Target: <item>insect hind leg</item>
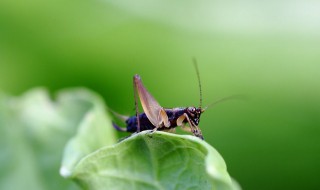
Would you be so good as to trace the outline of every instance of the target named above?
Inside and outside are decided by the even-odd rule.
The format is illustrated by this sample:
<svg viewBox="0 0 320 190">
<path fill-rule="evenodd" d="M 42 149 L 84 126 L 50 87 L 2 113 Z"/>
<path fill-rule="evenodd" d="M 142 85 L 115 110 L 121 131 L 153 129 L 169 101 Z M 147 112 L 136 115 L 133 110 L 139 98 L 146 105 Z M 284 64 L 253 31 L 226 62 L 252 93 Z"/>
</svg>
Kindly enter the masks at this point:
<svg viewBox="0 0 320 190">
<path fill-rule="evenodd" d="M 119 130 L 117 131 L 127 132 L 127 129 L 125 128 L 123 128 L 117 125 L 113 122 L 112 123 L 113 127 L 117 130 Z"/>
</svg>

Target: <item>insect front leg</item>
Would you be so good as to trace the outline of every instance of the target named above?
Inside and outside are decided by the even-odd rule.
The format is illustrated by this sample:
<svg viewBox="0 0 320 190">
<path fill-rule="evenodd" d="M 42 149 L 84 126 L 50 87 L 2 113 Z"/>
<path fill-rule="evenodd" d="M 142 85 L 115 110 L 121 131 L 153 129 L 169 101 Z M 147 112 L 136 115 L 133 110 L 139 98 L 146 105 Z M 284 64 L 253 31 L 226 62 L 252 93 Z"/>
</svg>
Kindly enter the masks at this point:
<svg viewBox="0 0 320 190">
<path fill-rule="evenodd" d="M 203 139 L 202 133 L 199 127 L 193 124 L 193 123 L 190 119 L 188 115 L 185 113 L 177 119 L 177 124 L 178 126 L 182 126 L 184 120 L 187 119 L 188 123 L 189 123 L 191 132 L 196 136 L 202 139 Z"/>
<path fill-rule="evenodd" d="M 182 130 L 187 132 L 192 133 L 192 131 L 190 127 L 188 127 L 184 124 L 183 124 L 180 126 Z"/>
<path fill-rule="evenodd" d="M 182 115 L 178 118 L 176 122 L 178 127 L 179 125 L 183 131 L 184 129 L 184 131 L 192 133 L 191 127 L 186 127 L 186 126 L 183 122 L 186 118 L 186 117 L 184 114 Z"/>
</svg>

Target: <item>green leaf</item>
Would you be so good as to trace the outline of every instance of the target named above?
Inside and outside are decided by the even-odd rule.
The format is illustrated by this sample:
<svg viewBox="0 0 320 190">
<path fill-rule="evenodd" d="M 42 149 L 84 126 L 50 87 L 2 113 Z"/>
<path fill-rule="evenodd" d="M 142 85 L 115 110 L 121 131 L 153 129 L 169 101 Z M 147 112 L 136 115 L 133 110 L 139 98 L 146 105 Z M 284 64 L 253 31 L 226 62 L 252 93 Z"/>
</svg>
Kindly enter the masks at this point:
<svg viewBox="0 0 320 190">
<path fill-rule="evenodd" d="M 96 151 L 81 160 L 74 169 L 72 176 L 84 189 L 98 190 L 103 189 L 135 189 L 139 190 L 148 189 L 199 189 L 203 190 L 208 189 L 224 190 L 231 189 L 239 189 L 239 186 L 235 185 L 227 172 L 224 160 L 216 150 L 204 141 L 189 135 L 179 135 L 163 132 L 156 132 L 151 134 L 149 130 L 134 135 L 112 146 L 107 146 Z"/>
<path fill-rule="evenodd" d="M 88 111 L 82 120 L 76 134 L 68 143 L 65 149 L 62 163 L 62 167 L 60 169 L 60 174 L 65 177 L 69 177 L 71 174 L 74 167 L 78 162 L 81 159 L 85 156 L 104 146 L 111 145 L 115 143 L 116 141 L 113 128 L 111 125 L 111 119 L 107 116 L 103 102 L 97 98 L 91 110 Z"/>
<path fill-rule="evenodd" d="M 0 189 L 27 189 L 38 190 L 74 189 L 78 189 L 77 185 L 71 181 L 63 178 L 59 175 L 59 169 L 61 165 L 63 150 L 69 139 L 75 134 L 79 124 L 84 121 L 84 117 L 92 112 L 102 112 L 97 115 L 104 115 L 103 102 L 99 96 L 85 89 L 72 89 L 59 92 L 55 100 L 52 101 L 46 89 L 38 88 L 29 91 L 18 97 L 14 97 L 2 94 L 0 96 Z M 112 132 L 110 128 L 106 136 L 111 135 Z M 101 121 L 101 127 L 107 127 Z M 107 141 L 111 143 L 112 138 Z M 95 119 L 96 123 L 100 121 Z"/>
<path fill-rule="evenodd" d="M 114 130 L 111 125 L 111 121 L 106 112 L 103 100 L 96 94 L 84 89 L 73 89 L 59 92 L 56 99 L 52 100 L 45 89 L 34 89 L 19 97 L 12 97 L 0 94 L 0 147 L 1 151 L 0 158 L 0 189 L 79 189 L 72 181 L 64 179 L 59 175 L 59 166 L 61 175 L 75 180 L 83 189 L 215 189 L 219 190 L 230 189 L 239 189 L 229 176 L 224 161 L 217 151 L 204 141 L 189 135 L 179 135 L 162 132 L 151 133 L 146 131 L 131 136 L 116 144 Z"/>
</svg>

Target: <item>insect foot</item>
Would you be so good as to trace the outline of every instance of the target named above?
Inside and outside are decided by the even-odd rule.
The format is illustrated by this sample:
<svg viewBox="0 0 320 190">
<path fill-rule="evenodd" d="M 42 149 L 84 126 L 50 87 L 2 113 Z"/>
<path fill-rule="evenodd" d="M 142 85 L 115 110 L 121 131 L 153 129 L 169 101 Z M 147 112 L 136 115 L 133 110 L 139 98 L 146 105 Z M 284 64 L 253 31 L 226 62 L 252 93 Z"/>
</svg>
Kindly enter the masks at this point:
<svg viewBox="0 0 320 190">
<path fill-rule="evenodd" d="M 152 138 L 153 137 L 153 133 L 157 130 L 152 129 L 154 130 L 150 130 L 145 134 L 149 137 Z M 155 127 L 155 129 L 156 129 L 156 128 Z"/>
<path fill-rule="evenodd" d="M 191 132 L 197 137 L 203 140 L 204 140 L 204 138 L 200 129 L 196 129 Z"/>
</svg>

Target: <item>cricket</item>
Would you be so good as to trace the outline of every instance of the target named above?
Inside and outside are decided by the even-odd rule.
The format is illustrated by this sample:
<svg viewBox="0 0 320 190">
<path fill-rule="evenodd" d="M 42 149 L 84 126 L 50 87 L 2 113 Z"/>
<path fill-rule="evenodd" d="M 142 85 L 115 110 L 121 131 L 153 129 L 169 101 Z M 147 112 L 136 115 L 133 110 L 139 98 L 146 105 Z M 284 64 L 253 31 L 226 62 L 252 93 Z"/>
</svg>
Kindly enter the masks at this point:
<svg viewBox="0 0 320 190">
<path fill-rule="evenodd" d="M 200 102 L 198 107 L 189 107 L 167 108 L 162 107 L 152 95 L 148 91 L 143 84 L 140 76 L 136 74 L 133 78 L 134 97 L 135 103 L 135 108 L 136 114 L 130 117 L 122 115 L 112 111 L 114 115 L 124 122 L 126 123 L 126 128 L 120 127 L 113 122 L 113 126 L 116 130 L 124 132 L 136 133 L 147 130 L 158 131 L 175 132 L 175 128 L 179 126 L 182 130 L 186 131 L 203 140 L 204 140 L 201 130 L 198 126 L 200 121 L 200 117 L 203 112 L 209 107 L 217 103 L 225 100 L 231 97 L 224 98 L 217 101 L 202 109 L 202 94 L 201 83 L 200 78 L 199 71 L 195 58 L 193 61 L 195 68 L 198 80 L 200 96 Z M 139 113 L 137 97 L 139 97 L 142 107 L 144 112 Z"/>
</svg>

